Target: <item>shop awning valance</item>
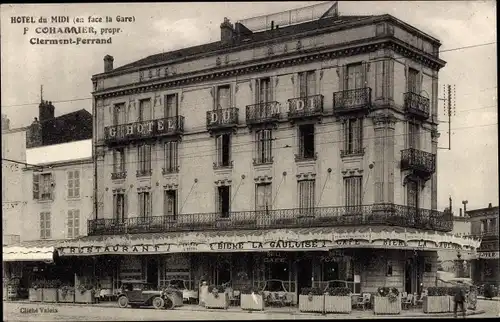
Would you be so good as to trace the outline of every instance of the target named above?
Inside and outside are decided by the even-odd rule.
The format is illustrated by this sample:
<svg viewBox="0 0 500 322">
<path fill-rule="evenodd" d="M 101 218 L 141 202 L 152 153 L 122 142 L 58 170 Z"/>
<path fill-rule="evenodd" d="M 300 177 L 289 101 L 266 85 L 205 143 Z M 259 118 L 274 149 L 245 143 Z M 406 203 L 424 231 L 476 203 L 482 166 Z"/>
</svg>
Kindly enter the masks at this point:
<svg viewBox="0 0 500 322">
<path fill-rule="evenodd" d="M 100 236 L 89 236 L 65 242 L 58 247 L 59 256 L 80 256 L 114 254 L 149 254 L 199 252 L 247 252 L 290 251 L 327 251 L 331 249 L 360 248 L 402 249 L 423 250 L 443 250 L 469 252 L 473 252 L 480 246 L 480 240 L 441 233 L 428 232 L 405 228 L 381 226 L 368 228 L 364 227 L 356 228 L 335 227 L 290 229 L 260 230 L 211 231 L 199 232 L 178 232 Z"/>
<path fill-rule="evenodd" d="M 57 247 L 57 246 L 61 244 L 61 240 L 39 240 L 35 241 L 29 241 L 7 246 L 3 246 L 3 262 L 20 261 L 33 261 L 54 262 L 54 253 Z"/>
</svg>

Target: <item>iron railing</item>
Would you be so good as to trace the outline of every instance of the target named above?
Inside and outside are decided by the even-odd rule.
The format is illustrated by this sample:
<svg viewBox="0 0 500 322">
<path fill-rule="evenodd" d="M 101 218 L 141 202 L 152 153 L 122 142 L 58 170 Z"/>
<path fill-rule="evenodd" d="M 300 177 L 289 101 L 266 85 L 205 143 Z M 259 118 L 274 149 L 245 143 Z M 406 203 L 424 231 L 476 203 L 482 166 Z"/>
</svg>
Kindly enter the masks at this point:
<svg viewBox="0 0 500 322">
<path fill-rule="evenodd" d="M 425 119 L 429 117 L 430 102 L 429 98 L 424 97 L 415 93 L 408 92 L 404 94 L 404 105 L 406 112 L 410 113 L 414 115 Z"/>
<path fill-rule="evenodd" d="M 206 116 L 206 124 L 208 130 L 214 129 L 221 128 L 233 127 L 238 125 L 238 120 L 239 108 L 228 108 L 226 109 L 218 109 L 210 111 L 207 111 Z"/>
<path fill-rule="evenodd" d="M 179 166 L 170 166 L 162 168 L 162 173 L 163 175 L 175 173 L 178 173 L 180 168 Z"/>
<path fill-rule="evenodd" d="M 152 169 L 140 169 L 142 170 L 137 170 L 136 173 L 136 177 L 140 177 L 151 176 L 152 174 Z"/>
<path fill-rule="evenodd" d="M 125 171 L 121 171 L 123 172 L 115 172 L 111 173 L 111 178 L 112 180 L 125 179 L 126 177 L 127 172 Z"/>
<path fill-rule="evenodd" d="M 265 102 L 246 106 L 246 124 L 254 124 L 271 122 L 275 122 L 279 120 L 280 116 L 280 106 L 278 102 L 275 101 Z"/>
<path fill-rule="evenodd" d="M 311 96 L 295 98 L 288 100 L 289 105 L 288 118 L 299 118 L 311 116 L 315 116 L 322 115 L 323 111 L 323 102 L 324 98 L 323 95 L 311 95 Z"/>
<path fill-rule="evenodd" d="M 436 155 L 431 153 L 419 150 L 413 148 L 401 150 L 401 170 L 413 170 L 425 176 L 430 175 L 434 173 L 436 169 Z"/>
<path fill-rule="evenodd" d="M 365 148 L 363 147 L 358 147 L 354 148 L 347 148 L 340 151 L 341 155 L 341 157 L 356 156 L 364 155 L 365 151 Z"/>
<path fill-rule="evenodd" d="M 368 112 L 371 108 L 371 88 L 367 87 L 368 88 L 363 88 L 348 90 L 333 93 L 333 110 L 335 114 L 342 114 L 344 113 L 364 111 Z"/>
<path fill-rule="evenodd" d="M 176 116 L 172 117 L 158 119 L 111 126 L 105 127 L 105 143 L 113 143 L 126 142 L 130 140 L 134 140 L 152 138 L 165 136 L 182 134 L 184 131 L 184 116 Z"/>
<path fill-rule="evenodd" d="M 301 208 L 253 211 L 230 212 L 228 218 L 222 218 L 220 213 L 177 214 L 175 220 L 170 216 L 154 216 L 146 219 L 135 217 L 123 220 L 111 219 L 93 219 L 88 221 L 88 235 L 98 235 L 136 233 L 223 230 L 267 229 L 315 227 L 323 227 L 373 225 L 387 225 L 450 232 L 453 227 L 452 213 L 391 204 L 374 204 L 348 207 L 321 207 L 305 210 Z"/>
</svg>

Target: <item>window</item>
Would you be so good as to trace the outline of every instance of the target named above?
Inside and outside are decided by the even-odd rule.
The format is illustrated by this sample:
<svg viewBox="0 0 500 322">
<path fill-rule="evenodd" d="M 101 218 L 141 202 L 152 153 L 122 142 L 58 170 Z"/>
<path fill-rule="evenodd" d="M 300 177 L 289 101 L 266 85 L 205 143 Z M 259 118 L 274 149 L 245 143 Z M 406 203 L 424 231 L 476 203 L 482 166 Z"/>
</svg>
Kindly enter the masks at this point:
<svg viewBox="0 0 500 322">
<path fill-rule="evenodd" d="M 231 162 L 230 158 L 231 158 L 230 147 L 231 149 L 231 139 L 230 134 L 226 133 L 225 134 L 221 134 L 217 136 L 216 137 L 216 167 L 226 167 L 230 166 Z"/>
<path fill-rule="evenodd" d="M 139 207 L 139 217 L 145 219 L 143 218 L 148 218 L 152 216 L 152 210 L 151 195 L 149 191 L 144 191 L 146 192 L 140 192 L 138 193 Z"/>
<path fill-rule="evenodd" d="M 315 71 L 306 71 L 308 72 L 303 72 L 299 73 L 298 77 L 299 79 L 299 97 L 302 98 L 312 96 L 316 94 L 316 76 Z"/>
<path fill-rule="evenodd" d="M 407 185 L 407 206 L 414 208 L 418 208 L 419 204 L 419 196 L 418 185 L 417 181 L 409 180 L 406 185 Z"/>
<path fill-rule="evenodd" d="M 303 125 L 299 126 L 299 159 L 310 159 L 315 157 L 315 151 L 314 128 L 314 124 Z"/>
<path fill-rule="evenodd" d="M 344 150 L 342 151 L 342 155 L 346 155 L 359 154 L 363 152 L 363 124 L 362 119 L 348 119 L 344 124 Z"/>
<path fill-rule="evenodd" d="M 35 173 L 37 174 L 33 174 L 33 198 L 40 200 L 51 200 L 53 195 L 53 182 L 51 173 L 45 173 L 41 174 Z"/>
<path fill-rule="evenodd" d="M 140 176 L 151 175 L 151 145 L 145 144 L 143 144 L 138 146 L 138 175 Z"/>
<path fill-rule="evenodd" d="M 114 105 L 113 110 L 113 125 L 121 125 L 126 123 L 125 104 L 123 103 L 118 104 Z"/>
<path fill-rule="evenodd" d="M 216 108 L 214 109 L 225 109 L 230 108 L 231 100 L 231 93 L 230 91 L 231 89 L 230 85 L 225 85 L 223 86 L 219 86 L 217 89 L 217 95 Z"/>
<path fill-rule="evenodd" d="M 420 144 L 420 130 L 419 125 L 415 123 L 409 122 L 408 125 L 408 132 L 409 130 L 408 137 L 408 142 L 409 148 L 418 149 L 419 149 Z"/>
<path fill-rule="evenodd" d="M 494 232 L 498 231 L 497 225 L 497 221 L 496 218 L 492 218 L 490 222 L 489 229 L 489 231 L 494 233 Z"/>
<path fill-rule="evenodd" d="M 40 238 L 43 239 L 50 239 L 51 237 L 51 220 L 50 216 L 51 216 L 50 212 L 44 212 L 40 213 Z"/>
<path fill-rule="evenodd" d="M 177 214 L 177 191 L 175 190 L 165 190 L 164 193 L 164 215 L 172 217 L 175 221 Z"/>
<path fill-rule="evenodd" d="M 353 176 L 344 178 L 345 207 L 354 207 L 361 206 L 362 202 L 362 176 Z"/>
<path fill-rule="evenodd" d="M 67 172 L 68 184 L 68 188 L 67 192 L 68 198 L 79 198 L 80 196 L 80 171 L 78 170 L 71 170 Z"/>
<path fill-rule="evenodd" d="M 67 238 L 75 238 L 79 236 L 79 231 L 80 227 L 79 226 L 80 221 L 79 214 L 80 216 L 80 212 L 78 209 L 68 210 L 68 214 L 67 223 L 68 231 Z"/>
<path fill-rule="evenodd" d="M 346 84 L 345 88 L 348 90 L 352 90 L 364 88 L 365 86 L 364 81 L 363 64 L 361 63 L 357 63 L 355 64 L 351 64 L 347 66 L 347 76 L 345 80 Z"/>
<path fill-rule="evenodd" d="M 176 141 L 168 141 L 170 142 L 165 142 L 164 147 L 164 163 L 165 161 L 164 168 L 164 174 L 169 173 L 174 173 L 178 171 L 178 142 Z"/>
<path fill-rule="evenodd" d="M 113 150 L 113 172 L 116 173 L 124 173 L 125 171 L 125 149 L 123 148 L 117 148 Z"/>
<path fill-rule="evenodd" d="M 124 222 L 125 218 L 125 195 L 122 193 L 117 193 L 113 195 L 113 209 L 114 219 L 118 222 Z"/>
<path fill-rule="evenodd" d="M 260 103 L 266 103 L 272 101 L 272 91 L 270 78 L 264 78 L 257 80 L 257 88 L 256 92 L 257 96 L 256 102 L 259 104 Z"/>
<path fill-rule="evenodd" d="M 271 183 L 264 183 L 260 184 L 256 184 L 256 203 L 255 207 L 256 211 L 266 211 L 271 209 L 272 205 L 272 187 Z"/>
<path fill-rule="evenodd" d="M 256 164 L 269 163 L 273 161 L 272 156 L 272 130 L 267 129 L 263 130 L 256 131 L 257 156 L 256 160 Z"/>
<path fill-rule="evenodd" d="M 411 68 L 409 68 L 408 73 L 408 92 L 418 94 L 420 93 L 418 77 L 419 77 L 419 71 L 415 69 Z"/>
<path fill-rule="evenodd" d="M 298 182 L 299 202 L 299 207 L 301 211 L 302 215 L 308 215 L 305 212 L 312 210 L 315 206 L 315 180 L 304 180 Z"/>
<path fill-rule="evenodd" d="M 223 219 L 224 218 L 229 218 L 230 208 L 231 199 L 230 190 L 230 186 L 221 186 L 217 188 L 217 196 L 216 205 L 217 211 Z"/>
<path fill-rule="evenodd" d="M 165 102 L 165 110 L 164 112 L 165 118 L 174 117 L 178 115 L 178 98 L 177 94 L 169 94 L 171 95 L 166 95 L 164 102 Z"/>
<path fill-rule="evenodd" d="M 145 100 L 140 100 L 139 105 L 139 122 L 151 120 L 152 118 L 151 100 L 149 99 L 143 99 Z"/>
</svg>

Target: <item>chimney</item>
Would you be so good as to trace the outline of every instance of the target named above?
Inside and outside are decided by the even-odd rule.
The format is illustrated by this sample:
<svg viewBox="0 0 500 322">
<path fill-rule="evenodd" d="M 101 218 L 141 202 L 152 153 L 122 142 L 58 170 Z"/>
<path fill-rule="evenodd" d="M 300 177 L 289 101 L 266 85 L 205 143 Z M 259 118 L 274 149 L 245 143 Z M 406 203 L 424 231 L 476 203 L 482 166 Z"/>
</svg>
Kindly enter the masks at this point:
<svg viewBox="0 0 500 322">
<path fill-rule="evenodd" d="M 42 145 L 42 127 L 40 123 L 36 117 L 35 117 L 33 122 L 29 128 L 26 137 L 26 147 L 28 148 L 32 148 L 37 147 Z"/>
<path fill-rule="evenodd" d="M 452 199 L 450 195 L 449 198 L 449 208 L 452 213 L 453 213 L 452 206 Z"/>
<path fill-rule="evenodd" d="M 46 101 L 42 101 L 39 105 L 39 121 L 42 123 L 46 121 L 54 118 L 54 114 L 55 108 L 52 104 L 52 102 Z"/>
<path fill-rule="evenodd" d="M 113 66 L 114 58 L 112 56 L 108 55 L 107 54 L 104 58 L 104 73 L 109 72 L 113 70 Z"/>
<path fill-rule="evenodd" d="M 459 208 L 459 216 L 462 217 L 463 216 L 462 212 L 462 208 Z"/>
<path fill-rule="evenodd" d="M 225 17 L 223 22 L 220 26 L 221 30 L 221 41 L 226 44 L 228 44 L 232 42 L 234 35 L 235 31 L 232 25 L 227 17 Z"/>
</svg>

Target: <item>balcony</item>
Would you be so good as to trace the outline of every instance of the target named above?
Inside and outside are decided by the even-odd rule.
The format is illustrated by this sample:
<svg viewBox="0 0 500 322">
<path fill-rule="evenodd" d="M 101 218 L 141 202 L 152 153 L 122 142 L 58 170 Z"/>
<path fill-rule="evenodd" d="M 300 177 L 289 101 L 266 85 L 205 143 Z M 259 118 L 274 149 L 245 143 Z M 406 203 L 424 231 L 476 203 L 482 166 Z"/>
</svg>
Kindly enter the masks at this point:
<svg viewBox="0 0 500 322">
<path fill-rule="evenodd" d="M 288 101 L 289 105 L 288 118 L 291 120 L 306 118 L 322 116 L 323 112 L 323 95 L 311 95 L 313 96 L 302 97 L 290 99 Z"/>
<path fill-rule="evenodd" d="M 246 106 L 246 121 L 247 125 L 264 124 L 277 122 L 280 117 L 280 106 L 278 102 L 274 101 L 270 102 L 265 102 L 257 104 L 251 105 Z"/>
<path fill-rule="evenodd" d="M 237 108 L 229 108 L 225 109 L 219 109 L 206 112 L 206 118 L 207 130 L 211 131 L 218 130 L 222 130 L 236 127 L 238 125 L 238 121 L 239 109 Z"/>
<path fill-rule="evenodd" d="M 120 221 L 113 219 L 93 219 L 88 221 L 88 235 L 99 235 L 137 233 L 171 232 L 221 230 L 270 229 L 316 227 L 361 226 L 386 225 L 449 232 L 453 229 L 452 213 L 390 204 L 375 204 L 350 207 L 326 207 L 307 209 L 284 209 L 261 211 L 231 212 L 228 218 L 223 218 L 217 213 L 180 214 L 174 219 L 170 216 L 156 216 L 145 219 L 136 217 Z"/>
<path fill-rule="evenodd" d="M 358 89 L 346 90 L 334 93 L 333 96 L 333 111 L 336 116 L 346 115 L 353 114 L 366 114 L 370 112 L 371 108 L 371 88 L 360 88 Z"/>
<path fill-rule="evenodd" d="M 116 180 L 125 179 L 126 177 L 127 172 L 123 171 L 121 172 L 115 172 L 111 173 L 111 178 L 112 180 Z"/>
<path fill-rule="evenodd" d="M 166 167 L 162 168 L 162 174 L 165 175 L 171 174 L 178 173 L 180 168 L 179 166 L 168 166 L 170 167 Z"/>
<path fill-rule="evenodd" d="M 168 136 L 181 135 L 184 131 L 184 116 L 176 116 L 172 117 L 152 120 L 105 127 L 105 143 L 107 144 L 128 143 L 132 141 Z"/>
<path fill-rule="evenodd" d="M 414 172 L 418 176 L 424 179 L 429 179 L 431 175 L 435 172 L 436 168 L 436 155 L 431 153 L 426 152 L 412 148 L 401 151 L 401 170 L 409 170 Z"/>
<path fill-rule="evenodd" d="M 144 169 L 140 170 L 137 170 L 136 173 L 136 177 L 150 177 L 152 174 L 152 170 L 150 169 Z"/>
<path fill-rule="evenodd" d="M 404 106 L 406 113 L 420 119 L 425 119 L 429 118 L 430 100 L 427 98 L 417 94 L 410 92 L 404 93 Z"/>
</svg>

